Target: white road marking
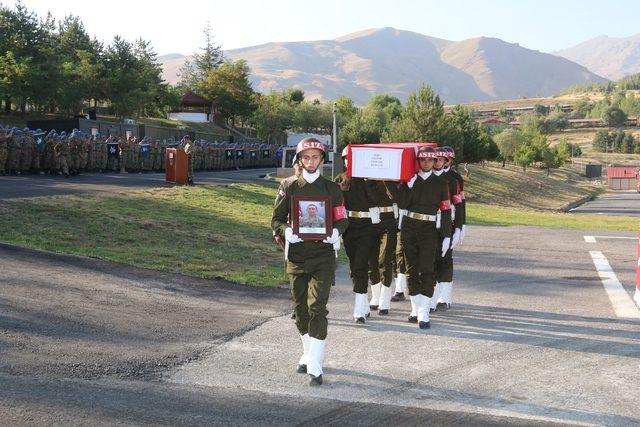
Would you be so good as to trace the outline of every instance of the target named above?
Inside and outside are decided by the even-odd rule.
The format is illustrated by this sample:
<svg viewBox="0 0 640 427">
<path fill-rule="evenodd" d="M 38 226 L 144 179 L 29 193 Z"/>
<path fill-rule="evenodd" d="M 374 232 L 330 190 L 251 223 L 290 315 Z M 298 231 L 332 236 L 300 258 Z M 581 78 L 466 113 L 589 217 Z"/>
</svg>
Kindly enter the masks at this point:
<svg viewBox="0 0 640 427">
<path fill-rule="evenodd" d="M 584 239 L 586 243 L 596 243 L 596 241 L 595 236 L 584 236 Z"/>
<path fill-rule="evenodd" d="M 585 238 L 587 237 L 591 237 L 601 239 L 617 239 L 634 240 L 638 240 L 638 237 L 622 236 L 585 236 Z"/>
<path fill-rule="evenodd" d="M 640 310 L 636 305 L 617 278 L 608 261 L 601 251 L 589 251 L 604 288 L 610 300 L 617 317 L 624 318 L 640 319 Z"/>
</svg>

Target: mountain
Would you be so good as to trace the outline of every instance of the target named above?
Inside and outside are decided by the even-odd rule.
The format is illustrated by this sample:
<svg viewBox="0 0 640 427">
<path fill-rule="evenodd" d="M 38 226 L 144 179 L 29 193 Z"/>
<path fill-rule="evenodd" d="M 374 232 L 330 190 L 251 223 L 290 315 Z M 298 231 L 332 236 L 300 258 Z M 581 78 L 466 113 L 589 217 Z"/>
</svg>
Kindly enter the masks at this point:
<svg viewBox="0 0 640 427">
<path fill-rule="evenodd" d="M 605 80 L 583 67 L 560 57 L 531 50 L 493 38 L 478 38 L 455 42 L 391 28 L 365 30 L 331 40 L 300 42 L 269 43 L 225 52 L 226 57 L 246 60 L 252 71 L 252 81 L 255 90 L 262 92 L 297 87 L 303 90 L 307 99 L 333 100 L 342 95 L 352 98 L 357 104 L 365 104 L 373 94 L 387 93 L 404 99 L 423 82 L 429 84 L 448 103 L 454 103 L 500 99 L 551 95 L 572 84 Z M 177 70 L 184 58 L 165 62 L 165 79 L 171 82 L 177 81 L 173 70 Z"/>
<path fill-rule="evenodd" d="M 618 80 L 623 77 L 632 74 L 640 72 L 640 32 L 639 34 L 624 38 L 614 38 L 603 35 L 566 49 L 553 53 L 585 66 L 594 72 L 611 80 Z"/>
</svg>

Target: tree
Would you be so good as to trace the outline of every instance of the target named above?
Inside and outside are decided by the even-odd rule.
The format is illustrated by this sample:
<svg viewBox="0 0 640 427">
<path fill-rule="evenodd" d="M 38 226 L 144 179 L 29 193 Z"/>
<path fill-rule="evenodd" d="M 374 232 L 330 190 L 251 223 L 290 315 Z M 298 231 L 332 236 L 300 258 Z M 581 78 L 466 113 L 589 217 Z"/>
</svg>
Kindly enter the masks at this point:
<svg viewBox="0 0 640 427">
<path fill-rule="evenodd" d="M 440 98 L 429 85 L 423 84 L 421 87 L 411 93 L 408 97 L 403 115 L 403 117 L 416 132 L 419 141 L 433 141 L 438 140 L 443 130 L 444 107 Z"/>
<path fill-rule="evenodd" d="M 341 128 L 339 143 L 341 147 L 351 144 L 374 143 L 380 142 L 383 129 L 382 123 L 380 117 L 374 109 L 362 109 L 357 112 L 346 125 Z"/>
<path fill-rule="evenodd" d="M 499 149 L 500 157 L 502 161 L 502 166 L 504 167 L 507 161 L 513 162 L 515 154 L 517 153 L 524 140 L 521 132 L 516 129 L 506 129 L 494 136 L 494 140 Z"/>
<path fill-rule="evenodd" d="M 205 44 L 200 53 L 194 52 L 191 60 L 187 59 L 179 71 L 180 81 L 178 85 L 183 91 L 196 91 L 202 85 L 208 77 L 210 73 L 220 67 L 224 62 L 224 57 L 221 45 L 216 44 L 213 39 L 212 30 L 208 22 L 203 29 Z"/>
<path fill-rule="evenodd" d="M 526 168 L 534 162 L 535 158 L 535 153 L 533 149 L 529 146 L 524 143 L 516 153 L 515 152 L 514 159 L 515 163 L 523 168 L 523 171 L 526 172 Z"/>
<path fill-rule="evenodd" d="M 285 96 L 289 101 L 293 103 L 298 104 L 302 103 L 304 100 L 304 91 L 298 88 L 290 88 L 285 92 Z"/>
<path fill-rule="evenodd" d="M 602 122 L 608 127 L 621 127 L 626 124 L 627 116 L 620 108 L 612 106 L 603 111 L 601 118 Z"/>
<path fill-rule="evenodd" d="M 250 70 L 245 60 L 234 61 L 230 60 L 226 60 L 224 64 L 218 68 L 211 70 L 204 81 L 199 84 L 197 88 L 198 92 L 208 99 L 211 100 L 215 116 L 227 121 L 234 126 L 236 118 L 248 118 L 255 109 L 253 102 L 253 96 L 254 92 L 251 84 L 249 80 Z"/>
</svg>

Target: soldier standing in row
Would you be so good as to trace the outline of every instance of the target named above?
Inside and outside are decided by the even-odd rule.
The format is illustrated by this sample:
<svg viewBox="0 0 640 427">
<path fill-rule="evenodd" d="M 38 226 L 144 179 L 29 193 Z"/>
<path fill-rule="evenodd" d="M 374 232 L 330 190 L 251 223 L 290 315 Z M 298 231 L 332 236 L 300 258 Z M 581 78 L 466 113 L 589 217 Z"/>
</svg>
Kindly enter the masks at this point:
<svg viewBox="0 0 640 427">
<path fill-rule="evenodd" d="M 372 284 L 372 298 L 370 302 L 371 309 L 378 309 L 379 315 L 388 315 L 393 292 L 391 286 L 394 275 L 394 266 L 398 227 L 397 219 L 398 213 L 398 208 L 394 201 L 397 197 L 397 186 L 393 183 L 389 183 L 381 181 L 371 181 L 371 189 L 375 205 L 380 217 L 380 222 L 374 225 L 374 239 L 369 260 L 369 279 Z"/>
<path fill-rule="evenodd" d="M 449 147 L 444 147 L 438 150 L 438 161 L 435 168 L 440 170 L 433 173 L 439 173 L 448 183 L 451 195 L 452 213 L 452 232 L 451 247 L 444 256 L 438 257 L 436 268 L 436 276 L 437 282 L 434 297 L 431 302 L 432 309 L 440 311 L 445 311 L 451 306 L 453 277 L 453 258 L 452 251 L 461 241 L 465 218 L 465 209 L 462 188 L 463 188 L 462 177 L 451 169 L 452 160 L 455 156 L 453 149 Z"/>
<path fill-rule="evenodd" d="M 432 170 L 437 155 L 432 147 L 420 147 L 417 156 L 421 171 L 409 181 L 401 185 L 399 191 L 399 206 L 401 210 L 399 222 L 401 240 L 407 268 L 408 287 L 412 308 L 409 322 L 419 324 L 420 329 L 427 329 L 431 326 L 429 321 L 430 299 L 433 295 L 435 284 L 435 264 L 438 250 L 443 256 L 450 247 L 451 227 L 450 197 L 446 181 L 434 174 Z"/>
<path fill-rule="evenodd" d="M 13 130 L 5 130 L 0 124 L 0 173 L 2 176 L 6 175 L 6 169 L 8 153 L 7 142 L 8 138 L 9 140 L 13 135 Z"/>
<path fill-rule="evenodd" d="M 327 304 L 331 287 L 335 279 L 335 262 L 334 245 L 339 243 L 339 236 L 347 229 L 348 221 L 339 185 L 321 176 L 322 164 L 326 158 L 325 148 L 317 139 L 307 138 L 298 143 L 295 160 L 300 160 L 303 170 L 299 179 L 283 181 L 277 194 L 272 219 L 272 228 L 275 233 L 285 237 L 285 257 L 293 295 L 296 306 L 296 325 L 303 344 L 303 354 L 299 362 L 297 372 L 310 374 L 310 385 L 322 385 L 322 368 L 327 330 Z M 292 199 L 295 196 L 329 197 L 333 207 L 333 230 L 331 235 L 323 240 L 312 240 L 304 241 L 294 233 L 291 224 L 298 211 L 292 211 Z"/>
<path fill-rule="evenodd" d="M 63 175 L 67 178 L 70 176 L 69 171 L 68 161 L 70 154 L 70 149 L 69 144 L 66 139 L 66 135 L 65 132 L 62 132 L 58 141 L 54 147 L 54 152 L 57 159 L 57 163 Z"/>
<path fill-rule="evenodd" d="M 374 240 L 374 224 L 380 223 L 380 213 L 375 205 L 374 196 L 372 192 L 371 183 L 362 178 L 349 177 L 344 172 L 335 178 L 343 194 L 345 207 L 349 217 L 349 226 L 342 237 L 349 262 L 350 274 L 353 284 L 353 291 L 355 295 L 353 314 L 354 320 L 358 323 L 364 324 L 369 314 L 369 305 L 367 301 L 368 283 L 368 265 Z M 342 152 L 345 168 L 349 165 L 347 160 L 348 146 Z"/>
</svg>

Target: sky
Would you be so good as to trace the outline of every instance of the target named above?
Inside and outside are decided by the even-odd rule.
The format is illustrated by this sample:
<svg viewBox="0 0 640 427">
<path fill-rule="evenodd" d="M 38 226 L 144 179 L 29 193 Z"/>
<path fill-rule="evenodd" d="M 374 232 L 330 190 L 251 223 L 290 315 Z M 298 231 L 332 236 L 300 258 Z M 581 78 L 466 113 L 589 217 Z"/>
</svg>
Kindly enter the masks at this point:
<svg viewBox="0 0 640 427">
<path fill-rule="evenodd" d="M 509 0 L 476 1 L 466 0 L 313 0 L 228 0 L 222 1 L 184 0 L 180 2 L 159 2 L 111 0 L 107 2 L 68 0 L 22 0 L 24 6 L 44 17 L 49 10 L 58 19 L 72 13 L 81 18 L 90 34 L 108 44 L 117 33 L 130 41 L 140 37 L 150 41 L 159 55 L 172 53 L 191 54 L 203 45 L 202 30 L 208 21 L 211 26 L 215 41 L 226 50 L 272 42 L 297 41 L 332 39 L 369 28 L 392 27 L 454 41 L 483 36 L 494 37 L 535 50 L 551 52 L 570 47 L 600 35 L 615 37 L 626 37 L 639 33 L 640 2 L 633 0 Z M 13 1 L 0 0 L 6 6 L 13 7 Z"/>
</svg>

